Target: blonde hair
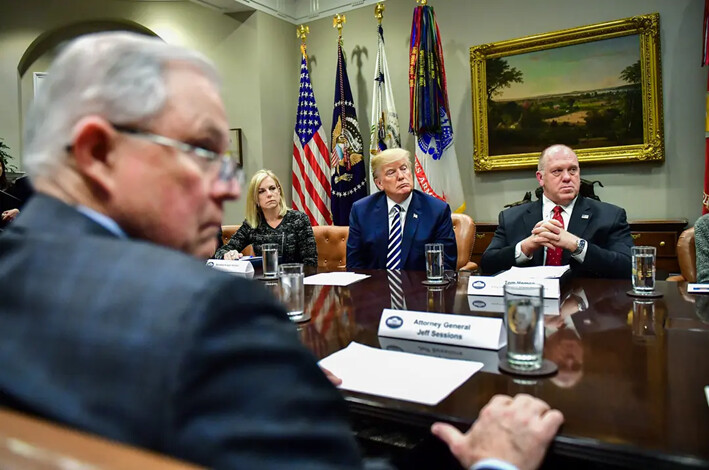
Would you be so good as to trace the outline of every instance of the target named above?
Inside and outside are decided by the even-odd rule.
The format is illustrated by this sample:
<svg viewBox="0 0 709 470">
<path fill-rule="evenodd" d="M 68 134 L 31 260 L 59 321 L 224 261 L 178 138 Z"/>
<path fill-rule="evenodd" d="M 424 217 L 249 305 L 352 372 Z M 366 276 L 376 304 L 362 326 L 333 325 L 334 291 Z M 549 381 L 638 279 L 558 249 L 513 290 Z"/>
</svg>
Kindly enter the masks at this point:
<svg viewBox="0 0 709 470">
<path fill-rule="evenodd" d="M 411 168 L 411 155 L 409 151 L 399 148 L 393 148 L 391 149 L 387 149 L 371 157 L 370 162 L 371 169 L 373 178 L 376 180 L 379 169 L 383 166 L 397 161 L 405 159 Z"/>
<path fill-rule="evenodd" d="M 257 228 L 263 215 L 261 208 L 258 205 L 258 192 L 260 184 L 268 177 L 272 178 L 279 190 L 280 195 L 279 206 L 279 216 L 283 217 L 288 210 L 285 200 L 281 183 L 276 175 L 271 170 L 265 169 L 261 169 L 254 174 L 250 181 L 247 194 L 246 211 L 246 222 L 253 228 Z"/>
</svg>

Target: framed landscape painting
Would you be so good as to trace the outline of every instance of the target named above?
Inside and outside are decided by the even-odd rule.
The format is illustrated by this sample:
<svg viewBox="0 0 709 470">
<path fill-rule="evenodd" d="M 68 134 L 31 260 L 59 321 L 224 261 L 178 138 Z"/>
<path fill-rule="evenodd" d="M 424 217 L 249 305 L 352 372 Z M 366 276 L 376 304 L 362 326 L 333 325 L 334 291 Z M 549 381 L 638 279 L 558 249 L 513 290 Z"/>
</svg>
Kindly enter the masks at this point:
<svg viewBox="0 0 709 470">
<path fill-rule="evenodd" d="M 477 172 L 535 167 L 541 150 L 552 144 L 566 144 L 575 150 L 581 162 L 606 163 L 664 160 L 664 143 L 660 65 L 659 15 L 655 13 L 614 21 L 477 46 L 470 48 L 474 152 L 474 167 Z"/>
</svg>

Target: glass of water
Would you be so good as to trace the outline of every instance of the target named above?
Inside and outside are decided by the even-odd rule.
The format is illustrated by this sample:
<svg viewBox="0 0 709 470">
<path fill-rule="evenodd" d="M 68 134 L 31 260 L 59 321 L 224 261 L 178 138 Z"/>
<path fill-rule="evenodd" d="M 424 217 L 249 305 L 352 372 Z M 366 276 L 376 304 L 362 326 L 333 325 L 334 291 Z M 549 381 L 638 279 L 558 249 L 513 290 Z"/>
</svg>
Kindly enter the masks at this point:
<svg viewBox="0 0 709 470">
<path fill-rule="evenodd" d="M 506 282 L 504 286 L 504 298 L 506 311 L 505 316 L 505 321 L 507 333 L 507 361 L 511 368 L 528 371 L 541 369 L 544 341 L 543 300 L 543 285 L 534 283 L 526 283 Z"/>
<path fill-rule="evenodd" d="M 272 243 L 262 245 L 262 257 L 263 277 L 266 279 L 278 279 L 278 244 Z"/>
<path fill-rule="evenodd" d="M 435 283 L 443 283 L 444 277 L 444 266 L 443 262 L 444 246 L 442 243 L 431 243 L 425 245 L 426 267 L 427 281 Z"/>
<path fill-rule="evenodd" d="M 295 322 L 301 322 L 310 320 L 310 312 L 305 313 L 304 304 L 304 280 L 303 265 L 296 263 L 289 263 L 279 265 L 279 279 L 281 290 L 281 300 L 286 307 L 289 318 Z"/>
<path fill-rule="evenodd" d="M 640 293 L 646 293 L 654 291 L 655 285 L 656 263 L 656 248 L 651 246 L 636 246 L 631 248 L 632 279 L 633 291 Z"/>
</svg>

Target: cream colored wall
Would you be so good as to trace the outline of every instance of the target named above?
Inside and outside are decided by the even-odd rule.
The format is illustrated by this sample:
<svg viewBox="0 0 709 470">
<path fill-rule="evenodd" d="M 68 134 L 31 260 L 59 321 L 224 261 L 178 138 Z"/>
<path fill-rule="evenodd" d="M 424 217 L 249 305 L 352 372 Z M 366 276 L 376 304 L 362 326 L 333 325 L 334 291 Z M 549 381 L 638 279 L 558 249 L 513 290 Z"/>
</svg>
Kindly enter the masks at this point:
<svg viewBox="0 0 709 470">
<path fill-rule="evenodd" d="M 583 168 L 584 178 L 601 180 L 606 186 L 598 191 L 603 200 L 625 206 L 631 219 L 686 217 L 692 222 L 699 215 L 703 180 L 704 130 L 706 71 L 699 67 L 703 4 L 701 0 L 534 0 L 433 0 L 442 36 L 457 153 L 468 205 L 467 212 L 479 221 L 494 221 L 503 204 L 518 200 L 536 185 L 531 170 L 477 174 L 473 173 L 469 46 L 653 12 L 660 12 L 667 159 L 663 164 L 635 164 Z M 0 31 L 0 136 L 5 138 L 15 156 L 19 155 L 21 126 L 27 82 L 17 77 L 17 64 L 26 49 L 41 32 L 82 20 L 126 18 L 153 30 L 165 40 L 198 49 L 213 59 L 224 77 L 224 98 L 231 126 L 242 128 L 246 176 L 265 166 L 280 174 L 288 196 L 290 192 L 290 167 L 299 73 L 298 42 L 293 25 L 262 13 L 224 15 L 186 1 L 136 3 L 120 0 L 2 1 L 3 25 Z M 364 139 L 367 146 L 373 70 L 376 53 L 376 25 L 371 6 L 348 12 L 344 33 L 349 73 Z M 410 0 L 387 0 L 384 24 L 388 58 L 406 148 L 413 149 L 413 140 L 407 133 L 408 99 L 407 70 L 409 33 L 414 3 Z M 331 124 L 336 52 L 336 33 L 329 18 L 310 23 L 311 32 L 308 41 L 313 86 L 327 134 Z M 243 202 L 229 203 L 225 223 L 239 223 L 243 218 Z M 42 70 L 41 61 L 29 71 Z"/>
<path fill-rule="evenodd" d="M 250 174 L 262 167 L 262 111 L 261 95 L 271 93 L 266 86 L 276 86 L 278 79 L 264 86 L 259 79 L 259 69 L 267 66 L 256 52 L 260 41 L 258 37 L 258 18 L 266 15 L 262 13 L 235 15 L 224 15 L 186 1 L 137 3 L 118 0 L 64 0 L 60 2 L 47 2 L 43 0 L 25 0 L 18 2 L 2 0 L 3 26 L 0 31 L 0 102 L 3 111 L 0 115 L 0 136 L 4 137 L 17 162 L 21 149 L 22 118 L 32 97 L 32 71 L 45 71 L 50 58 L 42 57 L 32 65 L 24 77 L 18 77 L 17 65 L 28 46 L 42 33 L 76 22 L 112 19 L 128 19 L 149 28 L 166 41 L 200 50 L 215 62 L 223 77 L 223 94 L 231 127 L 242 127 L 246 172 Z M 240 223 L 243 219 L 243 201 L 227 204 L 225 223 Z M 282 140 L 282 146 L 287 146 L 290 136 L 285 130 L 272 133 Z M 285 21 L 268 19 L 267 24 L 277 22 L 285 29 Z"/>
<path fill-rule="evenodd" d="M 532 170 L 474 174 L 472 158 L 472 123 L 469 56 L 470 46 L 655 12 L 660 12 L 664 109 L 666 137 L 666 161 L 661 164 L 630 164 L 583 168 L 583 178 L 602 181 L 605 186 L 597 192 L 603 200 L 626 207 L 630 219 L 686 217 L 691 223 L 700 214 L 703 178 L 705 96 L 707 73 L 700 67 L 703 3 L 699 0 L 534 0 L 440 0 L 428 2 L 435 9 L 442 38 L 456 148 L 467 202 L 467 211 L 476 221 L 495 221 L 504 204 L 519 200 L 536 186 Z M 344 30 L 345 50 L 349 57 L 348 69 L 361 128 L 367 145 L 373 72 L 376 55 L 375 21 L 372 6 L 348 12 Z M 392 83 L 402 126 L 403 146 L 413 151 L 414 141 L 408 134 L 408 43 L 414 2 L 410 0 L 387 0 L 383 24 Z M 310 23 L 309 52 L 316 59 L 312 67 L 311 77 L 325 127 L 329 132 L 334 88 L 336 34 L 330 18 Z M 355 55 L 357 48 L 367 53 Z"/>
</svg>

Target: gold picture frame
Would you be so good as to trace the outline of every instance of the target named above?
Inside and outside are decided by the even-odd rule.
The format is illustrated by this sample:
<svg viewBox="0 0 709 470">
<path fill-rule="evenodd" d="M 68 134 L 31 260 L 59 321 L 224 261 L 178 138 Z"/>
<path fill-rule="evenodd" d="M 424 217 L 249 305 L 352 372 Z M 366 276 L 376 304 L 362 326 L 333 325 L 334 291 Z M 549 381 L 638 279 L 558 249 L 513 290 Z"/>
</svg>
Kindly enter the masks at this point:
<svg viewBox="0 0 709 470">
<path fill-rule="evenodd" d="M 659 27 L 659 13 L 654 13 L 612 21 L 471 47 L 470 51 L 474 156 L 474 168 L 476 172 L 535 168 L 541 150 L 552 143 L 565 143 L 575 149 L 580 161 L 594 163 L 620 163 L 664 160 L 664 146 Z M 555 93 L 495 101 L 491 97 L 503 93 L 499 86 L 511 89 L 515 83 L 522 83 L 523 71 L 509 66 L 509 61 L 530 64 L 533 57 L 536 63 L 563 54 L 575 61 L 577 53 L 622 45 L 628 48 L 628 59 L 635 53 L 631 43 L 638 39 L 638 61 L 620 71 L 620 75 L 628 84 L 583 92 L 576 88 L 581 86 L 578 81 L 564 80 Z M 621 130 L 611 137 L 594 137 L 591 124 L 604 133 L 603 118 L 608 122 L 613 116 L 616 124 L 620 118 L 628 119 L 627 129 L 634 127 L 633 134 L 623 127 L 624 121 L 616 126 Z M 537 135 L 529 128 L 524 135 L 518 128 L 533 107 L 537 113 L 536 121 L 545 127 Z M 573 133 L 579 144 L 556 141 L 541 143 L 542 133 L 552 135 L 551 126 L 558 132 Z M 539 80 L 540 73 L 547 73 L 549 79 L 558 78 L 558 71 L 564 69 L 557 63 L 546 63 L 546 70 L 529 67 L 540 86 L 548 86 Z M 563 121 L 552 116 L 565 112 L 570 116 L 575 112 L 575 121 Z M 628 103 L 632 99 L 642 103 L 642 122 L 640 125 L 639 104 L 634 109 Z M 490 129 L 488 103 L 497 123 Z M 533 79 L 519 93 L 536 88 Z M 525 142 L 535 139 L 540 140 L 539 148 Z M 515 147 L 506 137 L 522 142 Z M 603 54 L 589 52 L 595 60 Z M 511 109 L 510 115 L 499 116 L 506 109 Z M 519 113 L 519 121 L 509 123 L 516 116 L 514 112 Z M 490 68 L 490 88 L 488 88 L 488 60 Z M 625 114 L 620 104 L 625 99 Z M 587 69 L 588 76 L 594 73 L 594 69 Z M 491 131 L 493 142 L 491 153 Z"/>
</svg>

